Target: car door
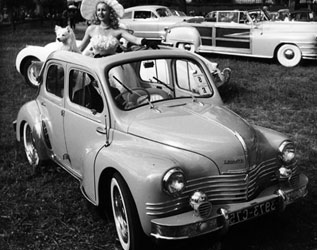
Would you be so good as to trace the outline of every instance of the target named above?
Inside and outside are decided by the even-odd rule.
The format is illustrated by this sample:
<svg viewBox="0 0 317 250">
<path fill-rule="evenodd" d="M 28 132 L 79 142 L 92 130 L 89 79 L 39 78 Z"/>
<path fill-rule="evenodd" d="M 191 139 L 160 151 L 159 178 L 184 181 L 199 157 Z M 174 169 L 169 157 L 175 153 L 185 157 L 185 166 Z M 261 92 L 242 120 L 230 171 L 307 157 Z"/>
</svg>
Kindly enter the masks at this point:
<svg viewBox="0 0 317 250">
<path fill-rule="evenodd" d="M 63 119 L 64 115 L 64 85 L 65 73 L 66 65 L 59 62 L 51 61 L 47 64 L 45 69 L 43 81 L 43 85 L 40 90 L 41 92 L 38 98 L 42 115 L 42 129 L 45 130 L 46 137 L 45 139 L 46 145 L 52 152 L 54 159 L 63 165 L 67 166 L 68 162 L 65 156 L 67 153 L 66 146 L 64 138 Z"/>
<path fill-rule="evenodd" d="M 65 104 L 64 127 L 68 157 L 73 173 L 80 178 L 83 175 L 84 169 L 89 170 L 94 166 L 94 161 L 97 154 L 101 147 L 105 145 L 107 140 L 106 133 L 106 119 L 109 119 L 107 108 L 102 88 L 97 78 L 87 71 L 79 68 L 69 68 L 67 85 L 65 97 Z M 91 174 L 94 171 L 87 171 Z"/>
<path fill-rule="evenodd" d="M 213 34 L 214 36 L 213 46 L 214 46 L 216 51 L 231 52 L 238 54 L 251 54 L 251 35 L 252 23 L 248 20 L 243 12 L 231 11 L 226 12 L 224 11 L 218 13 L 218 17 L 219 23 L 218 21 L 214 28 L 215 29 Z"/>
<path fill-rule="evenodd" d="M 134 30 L 134 35 L 141 37 L 150 38 L 159 38 L 159 19 L 157 15 L 156 16 L 154 12 L 146 10 L 137 10 L 139 11 L 134 11 L 132 20 L 131 25 L 132 30 Z"/>
</svg>

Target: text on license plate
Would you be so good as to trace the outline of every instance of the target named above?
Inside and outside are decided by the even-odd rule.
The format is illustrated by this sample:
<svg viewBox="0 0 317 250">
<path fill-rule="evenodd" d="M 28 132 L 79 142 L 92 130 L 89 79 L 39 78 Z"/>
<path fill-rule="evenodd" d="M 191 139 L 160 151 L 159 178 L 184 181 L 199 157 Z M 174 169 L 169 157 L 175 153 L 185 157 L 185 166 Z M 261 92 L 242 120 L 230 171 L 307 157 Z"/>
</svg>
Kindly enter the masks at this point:
<svg viewBox="0 0 317 250">
<path fill-rule="evenodd" d="M 277 208 L 277 199 L 273 199 L 268 201 L 261 203 L 255 205 L 244 209 L 233 212 L 229 214 L 229 225 L 233 225 L 250 219 L 269 213 L 275 211 Z"/>
</svg>

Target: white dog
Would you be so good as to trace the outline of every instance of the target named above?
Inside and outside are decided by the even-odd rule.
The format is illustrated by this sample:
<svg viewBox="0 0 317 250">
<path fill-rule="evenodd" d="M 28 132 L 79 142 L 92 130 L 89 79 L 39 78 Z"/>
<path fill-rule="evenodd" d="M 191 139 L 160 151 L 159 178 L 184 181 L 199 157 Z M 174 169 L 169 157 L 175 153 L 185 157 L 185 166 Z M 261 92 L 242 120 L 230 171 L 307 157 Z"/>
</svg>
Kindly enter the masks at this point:
<svg viewBox="0 0 317 250">
<path fill-rule="evenodd" d="M 57 25 L 55 27 L 56 39 L 60 44 L 58 49 L 61 50 L 65 50 L 74 52 L 81 53 L 78 48 L 76 44 L 76 38 L 74 33 L 70 26 L 67 26 L 64 28 Z"/>
</svg>

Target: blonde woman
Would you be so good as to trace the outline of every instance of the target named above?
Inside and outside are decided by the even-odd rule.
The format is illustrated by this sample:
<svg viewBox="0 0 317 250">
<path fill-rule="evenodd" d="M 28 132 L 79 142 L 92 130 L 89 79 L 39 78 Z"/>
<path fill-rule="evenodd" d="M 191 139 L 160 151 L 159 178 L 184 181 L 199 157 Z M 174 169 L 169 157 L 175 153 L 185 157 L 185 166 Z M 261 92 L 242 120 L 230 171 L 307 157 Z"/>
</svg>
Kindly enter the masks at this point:
<svg viewBox="0 0 317 250">
<path fill-rule="evenodd" d="M 83 54 L 95 57 L 100 57 L 112 54 L 116 52 L 120 44 L 119 40 L 122 38 L 133 44 L 140 45 L 147 45 L 151 47 L 151 42 L 145 39 L 137 37 L 131 34 L 126 30 L 119 27 L 119 19 L 124 15 L 124 7 L 115 0 L 83 0 L 81 7 L 81 15 L 87 20 L 91 21 L 92 23 L 86 30 L 84 37 L 79 47 Z"/>
</svg>

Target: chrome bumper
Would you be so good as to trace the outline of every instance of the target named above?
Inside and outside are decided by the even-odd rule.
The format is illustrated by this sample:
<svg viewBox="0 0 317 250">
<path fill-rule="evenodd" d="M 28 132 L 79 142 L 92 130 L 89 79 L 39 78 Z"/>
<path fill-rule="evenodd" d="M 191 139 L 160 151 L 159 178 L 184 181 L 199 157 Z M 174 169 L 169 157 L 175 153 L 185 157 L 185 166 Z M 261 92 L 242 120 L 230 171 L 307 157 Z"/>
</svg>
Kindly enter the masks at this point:
<svg viewBox="0 0 317 250">
<path fill-rule="evenodd" d="M 307 189 L 308 179 L 305 175 L 300 174 L 295 182 L 290 183 L 286 182 L 266 189 L 255 199 L 246 202 L 233 204 L 215 205 L 213 207 L 213 212 L 209 218 L 205 219 L 194 215 L 194 211 L 190 211 L 180 214 L 172 216 L 161 218 L 151 220 L 151 235 L 156 238 L 172 240 L 190 238 L 217 231 L 221 231 L 223 233 L 227 232 L 230 226 L 258 217 L 262 215 L 277 211 L 283 211 L 290 204 L 307 195 Z M 254 211 L 253 216 L 249 217 L 248 214 L 253 209 L 258 209 L 258 213 L 256 216 Z"/>
</svg>

